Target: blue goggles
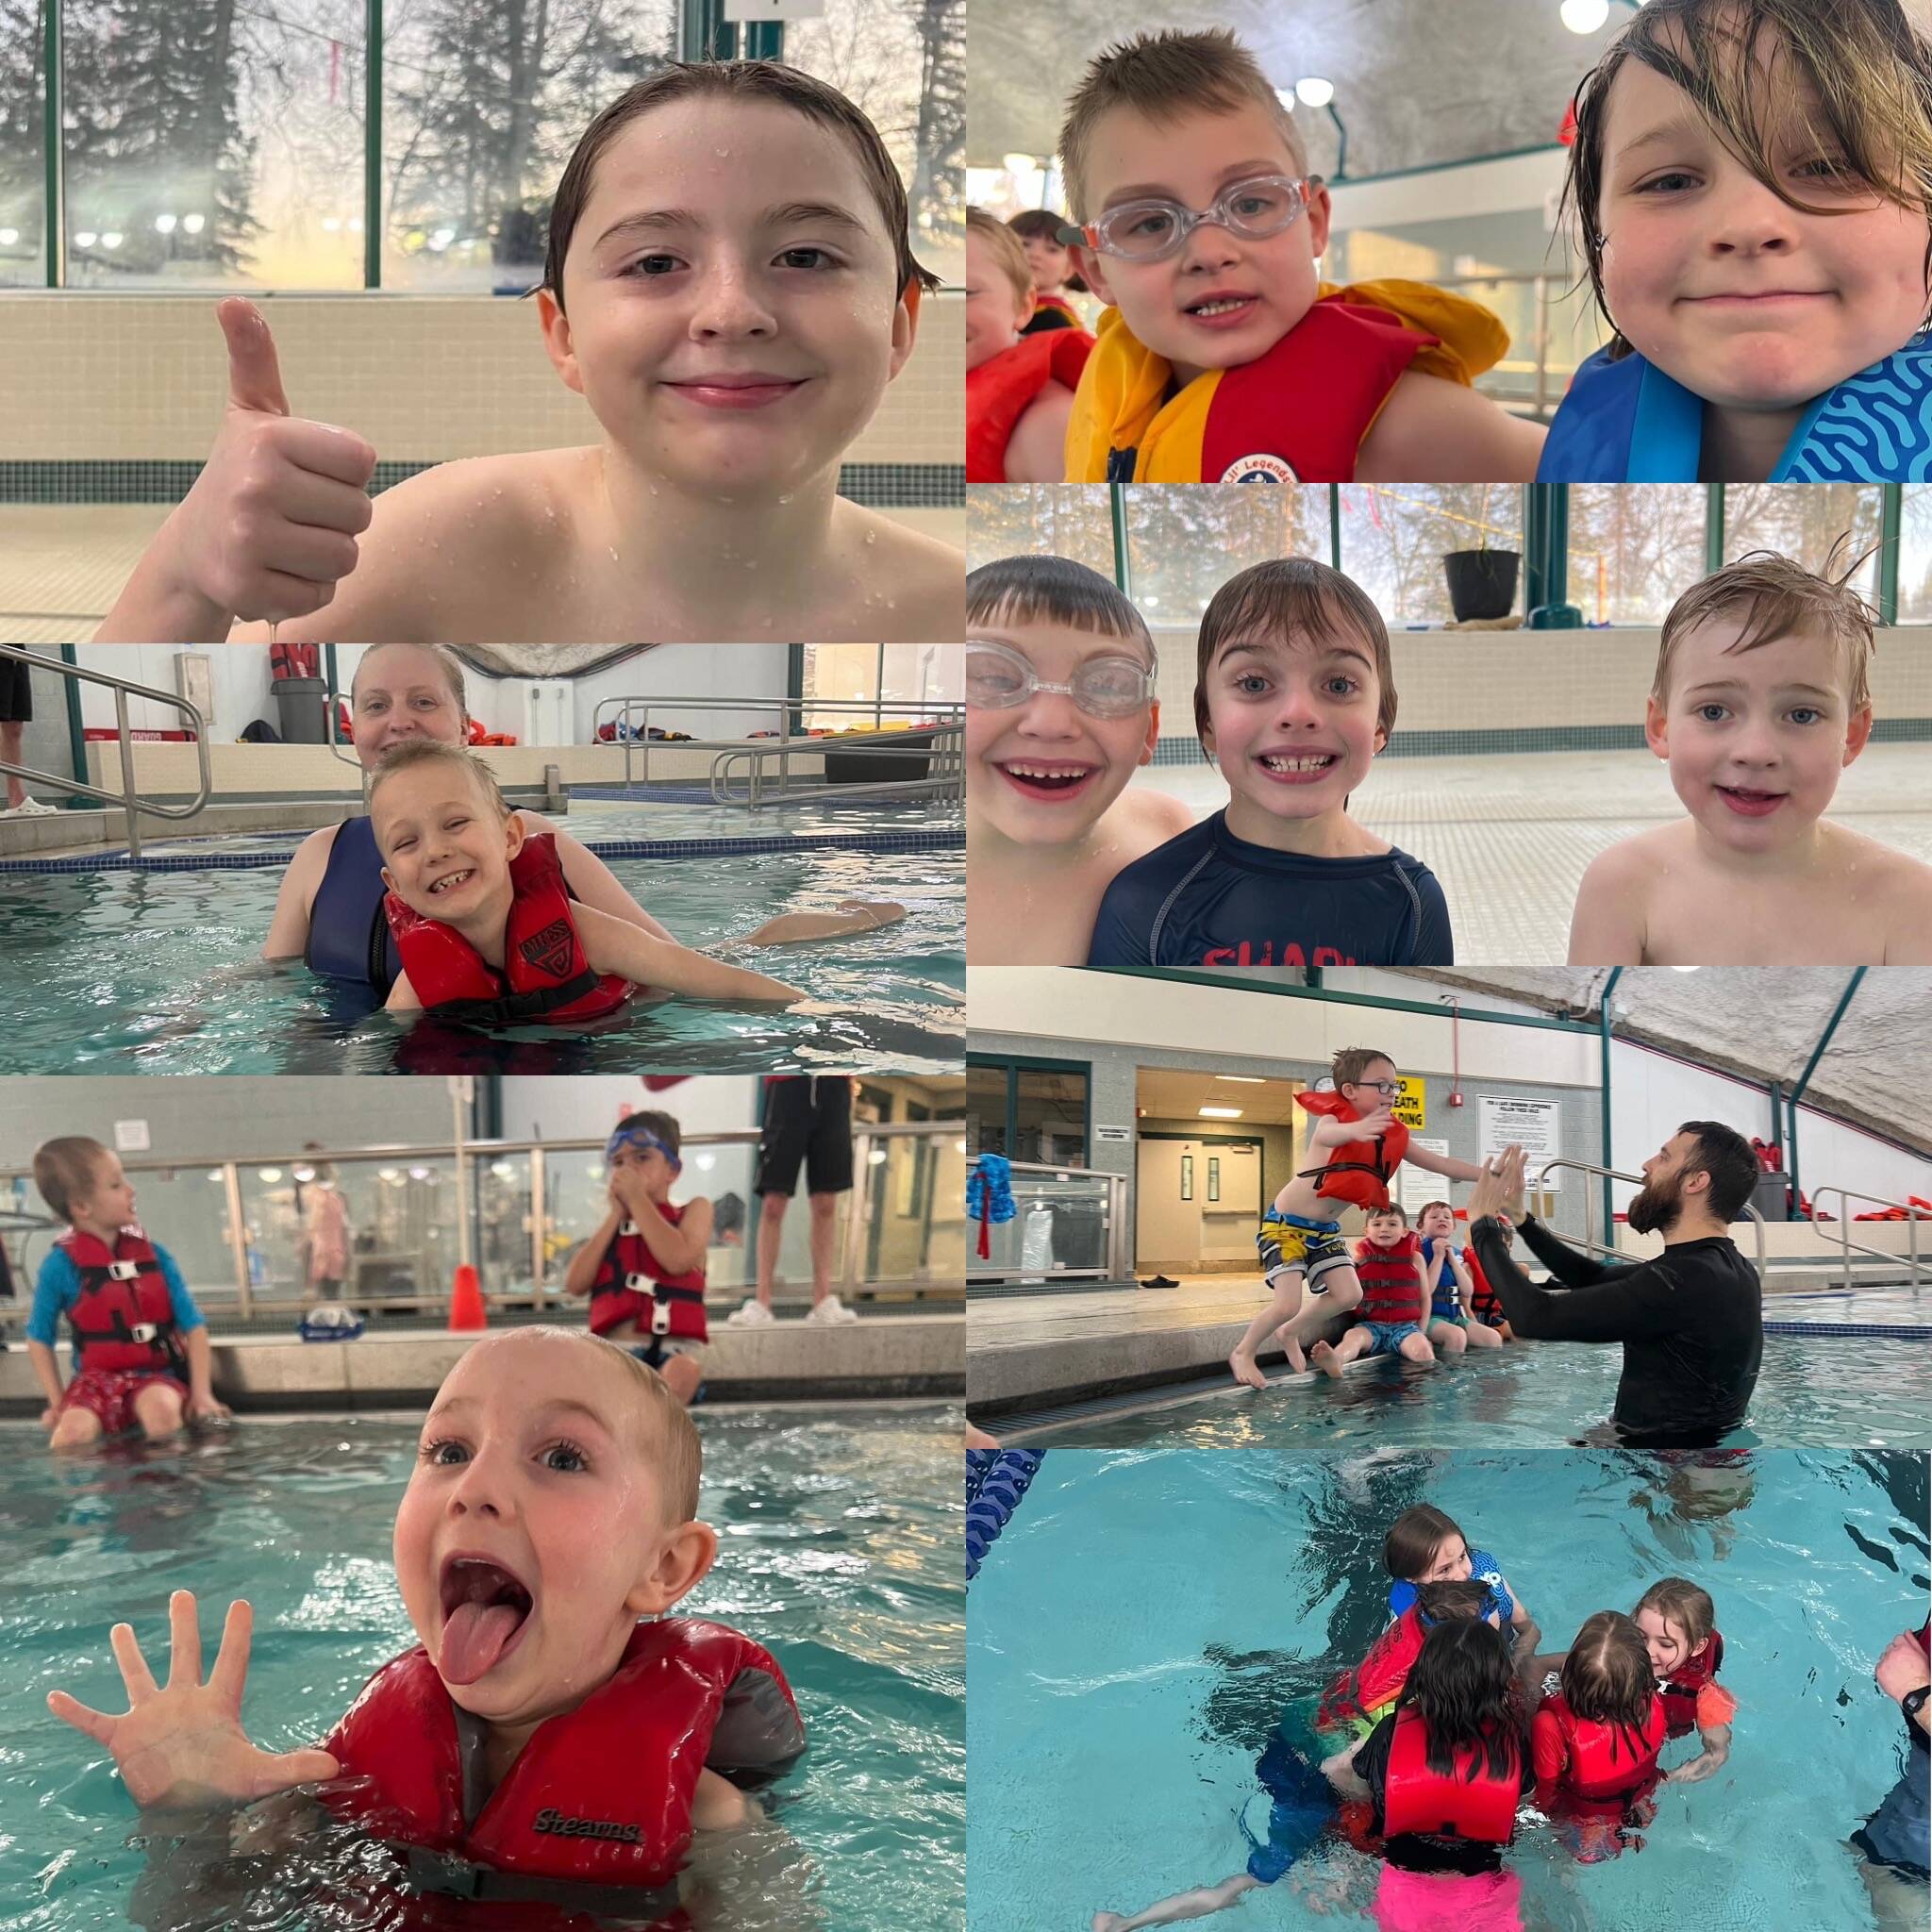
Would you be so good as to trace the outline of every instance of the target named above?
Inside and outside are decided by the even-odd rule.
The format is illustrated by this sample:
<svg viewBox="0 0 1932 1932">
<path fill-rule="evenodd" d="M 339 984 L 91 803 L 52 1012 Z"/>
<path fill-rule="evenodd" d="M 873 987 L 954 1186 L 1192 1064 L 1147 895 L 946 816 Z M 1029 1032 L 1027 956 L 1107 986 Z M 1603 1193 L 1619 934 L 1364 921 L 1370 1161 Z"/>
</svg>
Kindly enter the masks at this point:
<svg viewBox="0 0 1932 1932">
<path fill-rule="evenodd" d="M 675 1152 L 641 1124 L 626 1121 L 620 1124 L 608 1139 L 606 1149 L 607 1163 L 621 1149 L 627 1145 L 640 1152 L 647 1152 L 654 1149 L 662 1154 L 675 1172 L 681 1170 L 681 1161 Z"/>
</svg>

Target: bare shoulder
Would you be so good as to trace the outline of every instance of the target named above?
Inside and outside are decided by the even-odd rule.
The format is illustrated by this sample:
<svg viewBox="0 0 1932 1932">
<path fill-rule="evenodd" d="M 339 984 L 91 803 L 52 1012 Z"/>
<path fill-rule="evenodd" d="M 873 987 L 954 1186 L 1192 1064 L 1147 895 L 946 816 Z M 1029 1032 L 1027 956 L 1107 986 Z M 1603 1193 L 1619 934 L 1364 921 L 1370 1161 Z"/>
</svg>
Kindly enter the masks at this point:
<svg viewBox="0 0 1932 1932">
<path fill-rule="evenodd" d="M 1546 433 L 1541 425 L 1518 418 L 1477 391 L 1443 377 L 1410 369 L 1398 379 L 1363 442 L 1357 473 L 1362 480 L 1529 481 L 1534 478 Z"/>
<path fill-rule="evenodd" d="M 1155 788 L 1130 784 L 1114 805 L 1109 815 L 1117 818 L 1130 858 L 1139 858 L 1193 827 L 1196 814 L 1180 799 Z"/>
<path fill-rule="evenodd" d="M 1591 861 L 1584 874 L 1584 886 L 1609 891 L 1628 891 L 1647 886 L 1661 864 L 1683 859 L 1688 842 L 1683 835 L 1690 825 L 1688 820 L 1682 824 L 1674 823 L 1627 837 L 1609 845 Z"/>
<path fill-rule="evenodd" d="M 878 512 L 841 499 L 839 547 L 850 558 L 862 581 L 881 597 L 880 634 L 887 641 L 960 641 L 964 632 L 965 554 L 953 545 Z"/>
<path fill-rule="evenodd" d="M 1902 851 L 1839 825 L 1829 825 L 1828 830 L 1833 873 L 1853 899 L 1875 900 L 1886 908 L 1883 965 L 1932 965 L 1932 867 Z"/>
</svg>

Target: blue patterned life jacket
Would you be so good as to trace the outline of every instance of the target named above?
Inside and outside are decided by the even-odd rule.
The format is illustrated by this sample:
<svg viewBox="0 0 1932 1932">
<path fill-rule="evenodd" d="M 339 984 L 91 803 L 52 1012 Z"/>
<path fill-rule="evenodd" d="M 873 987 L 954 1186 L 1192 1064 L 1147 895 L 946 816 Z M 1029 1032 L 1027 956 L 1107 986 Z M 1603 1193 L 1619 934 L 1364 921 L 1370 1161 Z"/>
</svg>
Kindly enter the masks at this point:
<svg viewBox="0 0 1932 1932">
<path fill-rule="evenodd" d="M 1552 423 L 1538 472 L 1539 482 L 1694 482 L 1699 480 L 1704 402 L 1635 352 L 1612 361 L 1607 350 L 1597 352 L 1580 367 Z M 1932 335 L 1920 335 L 1899 351 L 1852 375 L 1812 403 L 1790 439 L 1768 480 L 1807 482 L 1924 481 L 1932 478 Z"/>
</svg>

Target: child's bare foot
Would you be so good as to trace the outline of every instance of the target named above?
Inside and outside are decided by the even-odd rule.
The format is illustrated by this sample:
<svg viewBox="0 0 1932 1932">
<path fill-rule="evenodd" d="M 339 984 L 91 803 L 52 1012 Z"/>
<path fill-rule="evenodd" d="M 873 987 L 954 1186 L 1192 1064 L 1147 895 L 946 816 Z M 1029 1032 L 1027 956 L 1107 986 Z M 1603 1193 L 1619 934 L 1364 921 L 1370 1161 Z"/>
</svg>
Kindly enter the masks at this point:
<svg viewBox="0 0 1932 1932">
<path fill-rule="evenodd" d="M 1238 1382 L 1258 1390 L 1266 1389 L 1268 1385 L 1266 1378 L 1260 1373 L 1253 1356 L 1238 1346 L 1228 1357 L 1228 1364 Z"/>
<path fill-rule="evenodd" d="M 1283 1335 L 1281 1339 L 1285 1354 L 1291 1369 L 1296 1374 L 1307 1371 L 1307 1361 L 1304 1352 L 1291 1335 Z"/>
<path fill-rule="evenodd" d="M 1309 1351 L 1309 1356 L 1315 1366 L 1333 1378 L 1340 1379 L 1343 1373 L 1343 1365 L 1337 1359 L 1332 1345 L 1325 1341 L 1316 1342 Z"/>
</svg>

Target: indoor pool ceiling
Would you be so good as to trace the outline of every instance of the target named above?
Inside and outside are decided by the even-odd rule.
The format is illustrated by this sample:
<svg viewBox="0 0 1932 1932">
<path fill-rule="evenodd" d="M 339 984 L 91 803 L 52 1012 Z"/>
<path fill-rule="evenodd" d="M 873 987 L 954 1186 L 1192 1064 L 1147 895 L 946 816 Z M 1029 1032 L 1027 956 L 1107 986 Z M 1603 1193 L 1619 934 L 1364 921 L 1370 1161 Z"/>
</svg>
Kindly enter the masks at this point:
<svg viewBox="0 0 1932 1932">
<path fill-rule="evenodd" d="M 1795 1083 L 1827 1026 L 1851 974 L 1840 969 L 1634 968 L 1620 974 L 1611 996 L 1617 1035 L 1753 1080 Z M 1805 1098 L 1836 1115 L 1932 1153 L 1932 970 L 1894 968 L 1866 973 L 1814 1074 Z M 1463 972 L 1403 969 L 1401 976 L 1463 989 L 1476 1007 L 1483 991 L 1594 1023 L 1607 974 L 1603 968 L 1486 968 Z"/>
<path fill-rule="evenodd" d="M 998 168 L 1008 152 L 1046 156 L 1056 147 L 1065 96 L 1093 54 L 1133 32 L 1229 26 L 1257 54 L 1273 84 L 1284 90 L 1309 75 L 1330 79 L 1349 141 L 1348 174 L 1360 176 L 1459 161 L 1553 143 L 1575 83 L 1630 15 L 1625 0 L 1612 0 L 1606 26 L 1581 37 L 1561 25 L 1557 0 L 1067 0 L 1048 8 L 998 0 L 968 8 L 968 165 Z M 1302 108 L 1297 112 L 1315 172 L 1333 174 L 1337 137 L 1327 112 Z"/>
</svg>

